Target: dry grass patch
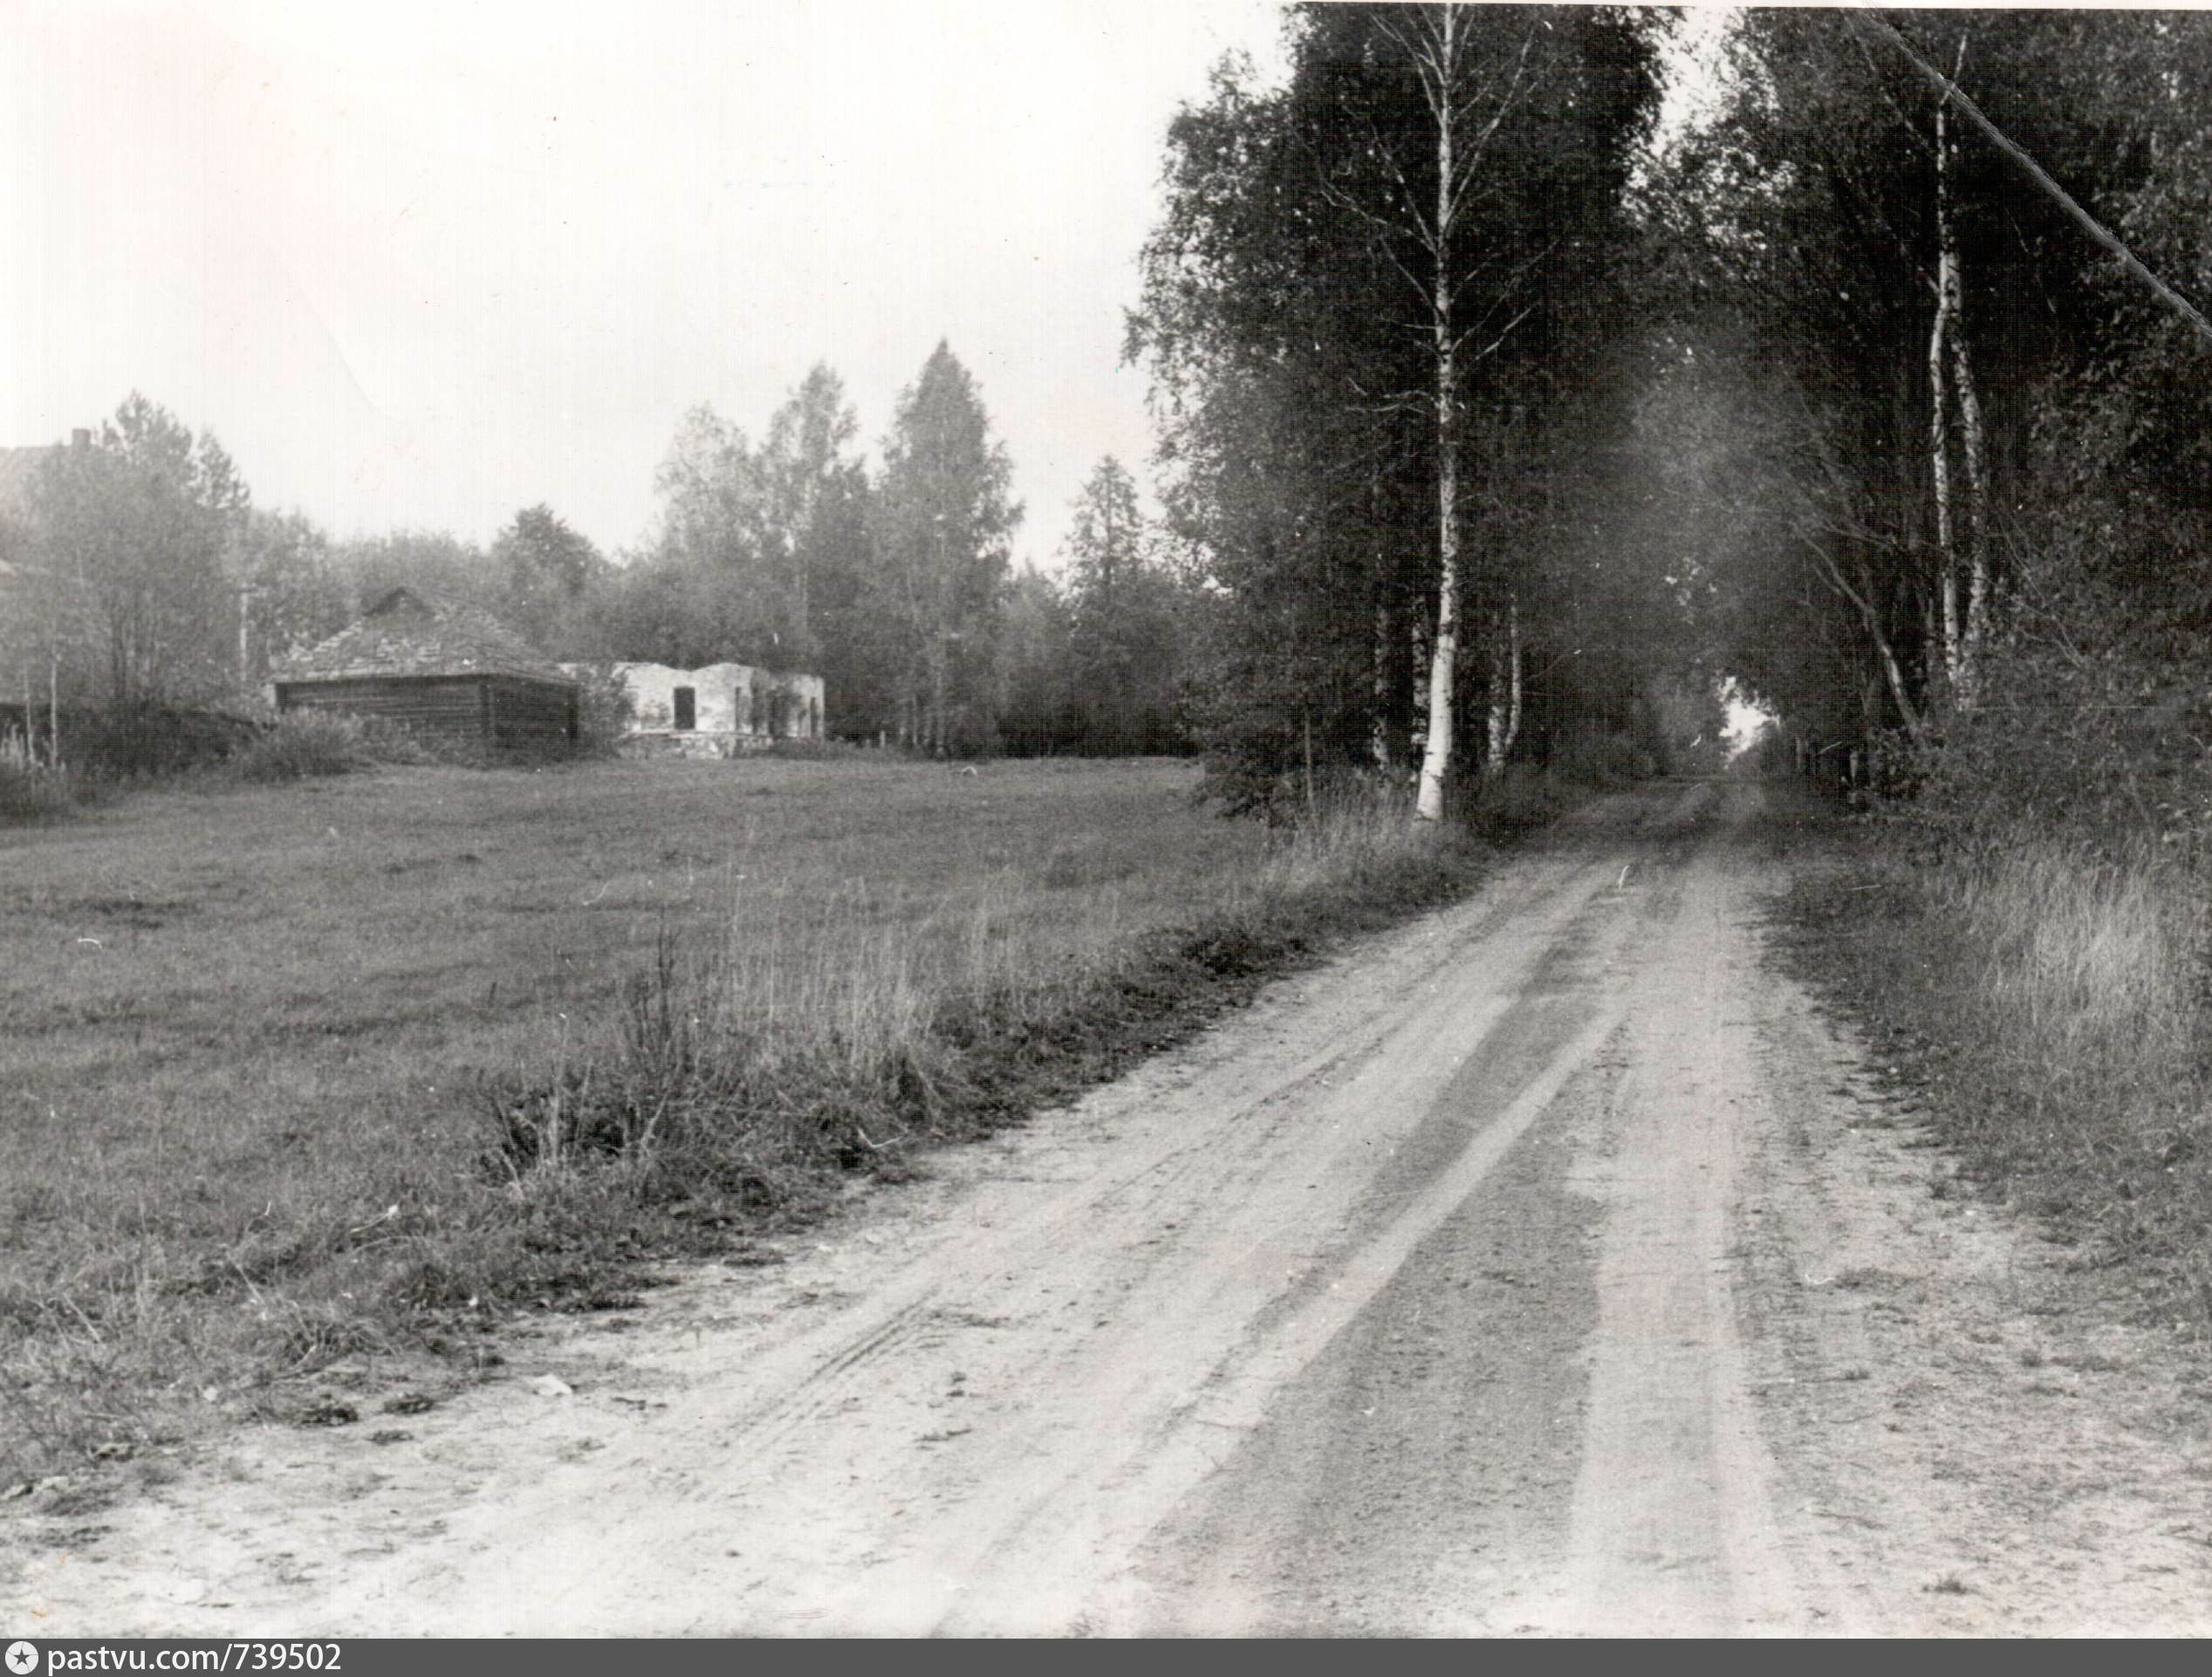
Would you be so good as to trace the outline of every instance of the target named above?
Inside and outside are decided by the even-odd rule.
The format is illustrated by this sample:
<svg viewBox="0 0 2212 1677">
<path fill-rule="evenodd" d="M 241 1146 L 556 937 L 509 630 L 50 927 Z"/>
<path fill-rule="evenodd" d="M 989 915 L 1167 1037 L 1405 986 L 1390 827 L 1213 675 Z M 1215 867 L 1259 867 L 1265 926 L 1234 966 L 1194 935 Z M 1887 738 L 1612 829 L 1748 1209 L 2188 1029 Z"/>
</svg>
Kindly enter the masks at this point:
<svg viewBox="0 0 2212 1677">
<path fill-rule="evenodd" d="M 2147 846 L 2131 854 L 2046 835 L 2021 834 L 2014 844 L 1983 845 L 1974 858 L 1934 862 L 1864 834 L 1832 868 L 1805 872 L 1785 908 L 1799 969 L 1857 1016 L 1896 1080 L 1924 1094 L 1937 1132 L 1962 1150 L 1962 1174 L 2044 1216 L 2055 1237 L 2078 1245 L 2083 1267 L 2124 1267 L 2144 1313 L 2200 1333 L 2212 1331 L 2212 1064 L 2207 1064 L 2206 965 L 2211 924 L 2202 885 L 2191 873 Z"/>
<path fill-rule="evenodd" d="M 1465 871 L 1435 832 L 1415 830 L 1400 799 L 1374 794 L 1324 801 L 1300 826 L 1265 836 L 1249 827 L 1216 827 L 1232 849 L 1214 859 L 1201 896 L 1165 914 L 1145 866 L 1108 834 L 1058 842 L 1037 863 L 1001 865 L 943 887 L 923 903 L 859 877 L 835 889 L 795 890 L 789 880 L 733 880 L 725 924 L 703 936 L 663 935 L 650 963 L 627 979 L 611 1017 L 560 1044 L 558 1058 L 490 1091 L 505 1164 L 519 1193 L 563 1193 L 579 1163 L 617 1160 L 654 1184 L 654 1194 L 688 1199 L 715 1190 L 757 1205 L 788 1203 L 831 1168 L 885 1167 L 917 1140 L 990 1126 L 1171 1041 L 1250 980 L 1279 969 L 1338 932 L 1434 897 Z"/>
</svg>

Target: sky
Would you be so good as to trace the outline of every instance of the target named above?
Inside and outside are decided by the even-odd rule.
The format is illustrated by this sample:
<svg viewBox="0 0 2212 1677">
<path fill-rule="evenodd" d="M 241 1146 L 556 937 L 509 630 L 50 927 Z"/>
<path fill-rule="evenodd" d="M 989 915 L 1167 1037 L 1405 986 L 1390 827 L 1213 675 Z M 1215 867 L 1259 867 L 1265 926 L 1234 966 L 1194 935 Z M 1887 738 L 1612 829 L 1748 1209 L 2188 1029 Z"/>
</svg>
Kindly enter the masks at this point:
<svg viewBox="0 0 2212 1677">
<path fill-rule="evenodd" d="M 753 435 L 817 360 L 843 375 L 870 450 L 940 338 L 975 374 L 1029 511 L 1016 553 L 1050 567 L 1084 477 L 1109 452 L 1142 474 L 1150 447 L 1142 373 L 1120 359 L 1139 250 L 1155 216 L 1166 124 L 1230 49 L 1280 71 L 1278 9 L 1257 0 L 776 0 L 279 4 L 243 0 L 174 5 L 0 0 L 0 446 L 50 442 L 104 419 L 134 388 L 222 440 L 264 508 L 298 508 L 339 537 L 411 526 L 486 542 L 518 509 L 544 501 L 609 553 L 638 546 L 655 512 L 653 478 L 686 410 L 703 401 Z"/>
</svg>

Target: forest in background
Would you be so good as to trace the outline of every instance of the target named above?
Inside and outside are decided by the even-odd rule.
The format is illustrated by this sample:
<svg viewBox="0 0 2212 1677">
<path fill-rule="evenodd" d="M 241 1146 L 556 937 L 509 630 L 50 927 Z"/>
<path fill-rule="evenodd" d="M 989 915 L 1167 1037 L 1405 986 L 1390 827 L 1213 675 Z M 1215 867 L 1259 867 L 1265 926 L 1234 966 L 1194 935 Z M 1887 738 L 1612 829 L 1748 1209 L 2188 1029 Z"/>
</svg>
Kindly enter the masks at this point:
<svg viewBox="0 0 2212 1677">
<path fill-rule="evenodd" d="M 941 344 L 901 400 L 873 471 L 857 448 L 858 421 L 834 371 L 818 365 L 771 417 L 759 441 L 703 404 L 686 414 L 655 481 L 661 510 L 638 551 L 610 558 L 544 504 L 522 509 L 486 548 L 435 530 L 335 540 L 299 513 L 263 511 L 218 441 L 135 393 L 95 432 L 38 456 L 24 489 L 0 512 L 2 704 L 72 717 L 62 736 L 110 753 L 169 755 L 180 735 L 154 722 L 201 711 L 249 710 L 267 673 L 400 585 L 474 602 L 512 626 L 551 660 L 595 664 L 634 659 L 689 668 L 726 661 L 824 676 L 832 734 L 940 755 L 993 751 L 1103 755 L 1188 750 L 1175 704 L 1185 647 L 1182 592 L 1127 469 L 1110 457 L 1097 464 L 1079 501 L 1057 577 L 1011 564 L 1011 540 L 1023 510 L 1009 496 L 1010 466 L 971 375 Z"/>
<path fill-rule="evenodd" d="M 1695 117 L 1661 120 L 1682 19 L 1662 9 L 1324 5 L 1287 13 L 1288 75 L 1270 83 L 1232 60 L 1173 122 L 1127 352 L 1152 377 L 1160 440 L 1149 499 L 1120 462 L 1099 462 L 1055 577 L 1013 565 L 1009 465 L 972 377 L 941 344 L 868 461 L 837 375 L 818 366 L 755 438 L 706 407 L 685 416 L 659 476 L 660 517 L 633 552 L 603 556 L 545 505 L 521 510 L 487 549 L 424 531 L 334 542 L 298 515 L 260 510 L 220 446 L 135 396 L 82 448 L 52 450 L 6 529 L 5 695 L 128 711 L 216 702 L 401 581 L 478 599 L 560 659 L 748 662 L 824 674 L 833 732 L 940 753 L 1201 750 L 1233 807 L 1268 807 L 1333 776 L 1418 782 L 1424 814 L 1517 763 L 1599 777 L 1716 765 L 1723 679 L 1776 713 L 1804 760 L 1859 787 L 1907 793 L 1960 844 L 2030 816 L 2195 848 L 2205 820 L 2195 787 L 2209 491 L 2195 329 L 2144 289 L 1941 92 L 1943 76 L 2173 285 L 2206 291 L 2205 21 L 2193 13 L 1748 11 L 1721 39 Z"/>
</svg>

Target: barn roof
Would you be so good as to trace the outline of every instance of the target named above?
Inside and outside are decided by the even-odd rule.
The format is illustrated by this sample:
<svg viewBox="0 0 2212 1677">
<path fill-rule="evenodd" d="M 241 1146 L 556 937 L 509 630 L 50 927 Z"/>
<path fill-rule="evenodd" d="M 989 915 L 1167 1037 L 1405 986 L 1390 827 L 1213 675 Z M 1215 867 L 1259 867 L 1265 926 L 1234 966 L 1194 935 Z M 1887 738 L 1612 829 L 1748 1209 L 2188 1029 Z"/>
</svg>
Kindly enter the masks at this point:
<svg viewBox="0 0 2212 1677">
<path fill-rule="evenodd" d="M 358 621 L 315 647 L 281 663 L 271 673 L 273 681 L 289 682 L 327 680 L 470 674 L 500 674 L 566 683 L 569 680 L 518 635 L 483 609 L 461 599 L 401 586 L 381 597 Z"/>
</svg>

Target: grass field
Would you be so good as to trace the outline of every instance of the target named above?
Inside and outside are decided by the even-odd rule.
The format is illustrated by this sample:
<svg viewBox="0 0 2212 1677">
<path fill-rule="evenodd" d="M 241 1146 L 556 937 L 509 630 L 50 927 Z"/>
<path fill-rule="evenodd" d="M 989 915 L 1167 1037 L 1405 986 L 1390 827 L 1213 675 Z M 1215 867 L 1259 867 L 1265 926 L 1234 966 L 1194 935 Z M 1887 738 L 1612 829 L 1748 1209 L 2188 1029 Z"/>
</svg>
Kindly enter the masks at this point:
<svg viewBox="0 0 2212 1677">
<path fill-rule="evenodd" d="M 995 763 L 974 771 L 858 759 L 602 764 L 540 773 L 419 768 L 275 787 L 221 783 L 134 795 L 65 824 L 0 832 L 0 1482 L 172 1421 L 185 1397 L 268 1407 L 284 1375 L 408 1337 L 442 1346 L 502 1300 L 587 1294 L 620 1256 L 808 1210 L 834 1172 L 897 1162 L 908 1139 L 886 1122 L 994 1119 L 1113 1067 L 1219 1004 L 1194 992 L 1270 969 L 1330 931 L 1435 894 L 1460 877 L 1370 811 L 1286 842 L 1194 807 L 1195 768 L 1161 762 Z M 634 1129 L 668 1121 L 657 1145 L 584 1151 L 609 1112 Z M 682 1174 L 696 1161 L 727 1191 L 695 1194 Z"/>
</svg>

